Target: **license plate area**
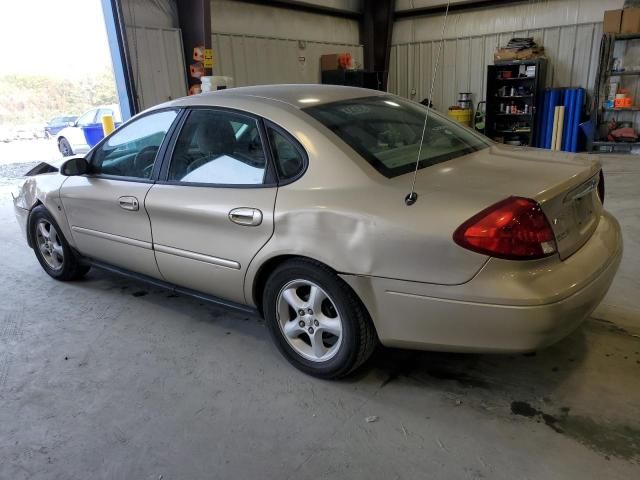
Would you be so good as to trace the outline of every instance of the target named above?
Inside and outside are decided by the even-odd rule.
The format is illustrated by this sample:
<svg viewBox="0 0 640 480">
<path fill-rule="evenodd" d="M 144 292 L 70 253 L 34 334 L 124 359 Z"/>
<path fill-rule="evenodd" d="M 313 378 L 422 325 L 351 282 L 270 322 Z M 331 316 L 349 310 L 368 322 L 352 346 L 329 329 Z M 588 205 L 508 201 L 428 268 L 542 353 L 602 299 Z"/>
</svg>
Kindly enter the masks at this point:
<svg viewBox="0 0 640 480">
<path fill-rule="evenodd" d="M 574 214 L 574 218 L 578 228 L 582 228 L 583 226 L 591 221 L 593 214 L 594 208 L 592 194 L 587 196 L 578 198 L 573 201 L 572 206 Z"/>
<path fill-rule="evenodd" d="M 547 207 L 556 238 L 559 254 L 562 259 L 567 258 L 580 248 L 591 236 L 597 227 L 601 211 L 601 206 L 597 192 L 598 176 L 595 176 L 555 200 L 555 205 L 552 203 Z"/>
</svg>

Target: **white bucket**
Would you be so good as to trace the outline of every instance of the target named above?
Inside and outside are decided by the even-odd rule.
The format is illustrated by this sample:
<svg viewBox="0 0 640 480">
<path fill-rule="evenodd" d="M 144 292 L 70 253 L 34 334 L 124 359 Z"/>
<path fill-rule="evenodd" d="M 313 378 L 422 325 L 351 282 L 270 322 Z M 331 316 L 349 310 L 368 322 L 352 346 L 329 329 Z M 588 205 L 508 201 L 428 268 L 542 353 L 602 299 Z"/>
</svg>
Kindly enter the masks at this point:
<svg viewBox="0 0 640 480">
<path fill-rule="evenodd" d="M 201 82 L 202 92 L 207 92 L 219 90 L 233 87 L 233 78 L 226 76 L 204 76 L 200 78 Z"/>
</svg>

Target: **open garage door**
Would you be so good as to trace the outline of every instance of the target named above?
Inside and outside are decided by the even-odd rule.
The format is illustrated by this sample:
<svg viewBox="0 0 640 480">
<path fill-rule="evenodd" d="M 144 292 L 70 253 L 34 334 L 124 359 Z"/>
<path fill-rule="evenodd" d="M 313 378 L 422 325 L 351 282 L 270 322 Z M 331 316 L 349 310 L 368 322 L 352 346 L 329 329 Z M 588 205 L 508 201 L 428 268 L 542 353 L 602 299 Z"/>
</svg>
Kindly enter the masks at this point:
<svg viewBox="0 0 640 480">
<path fill-rule="evenodd" d="M 185 63 L 180 29 L 172 28 L 137 26 L 128 26 L 126 29 L 133 74 L 137 95 L 138 104 L 140 111 L 163 102 L 186 95 L 187 89 L 185 74 Z"/>
</svg>

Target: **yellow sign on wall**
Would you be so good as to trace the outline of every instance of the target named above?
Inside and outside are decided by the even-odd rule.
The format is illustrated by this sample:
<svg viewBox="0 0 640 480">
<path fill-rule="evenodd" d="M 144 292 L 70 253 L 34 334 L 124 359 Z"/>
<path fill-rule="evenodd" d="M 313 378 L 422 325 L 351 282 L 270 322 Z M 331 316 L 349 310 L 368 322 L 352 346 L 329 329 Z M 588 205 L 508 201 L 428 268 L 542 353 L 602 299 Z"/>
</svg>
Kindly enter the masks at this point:
<svg viewBox="0 0 640 480">
<path fill-rule="evenodd" d="M 205 49 L 204 52 L 204 60 L 203 65 L 204 63 L 204 68 L 213 68 L 214 63 L 213 58 L 213 50 L 211 49 Z"/>
</svg>

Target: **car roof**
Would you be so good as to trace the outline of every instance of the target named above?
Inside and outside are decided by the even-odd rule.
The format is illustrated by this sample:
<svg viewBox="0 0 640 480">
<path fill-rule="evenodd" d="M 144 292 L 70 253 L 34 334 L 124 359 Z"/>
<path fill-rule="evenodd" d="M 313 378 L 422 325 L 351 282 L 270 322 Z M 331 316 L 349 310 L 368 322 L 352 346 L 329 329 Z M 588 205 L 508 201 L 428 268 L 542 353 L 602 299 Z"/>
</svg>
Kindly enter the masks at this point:
<svg viewBox="0 0 640 480">
<path fill-rule="evenodd" d="M 216 105 L 216 101 L 222 97 L 230 98 L 235 97 L 249 97 L 283 102 L 297 108 L 302 108 L 339 101 L 379 95 L 386 95 L 386 92 L 362 88 L 332 85 L 304 84 L 283 84 L 279 85 L 265 85 L 233 88 L 204 93 L 182 98 L 168 103 L 175 106 L 184 105 Z"/>
</svg>

